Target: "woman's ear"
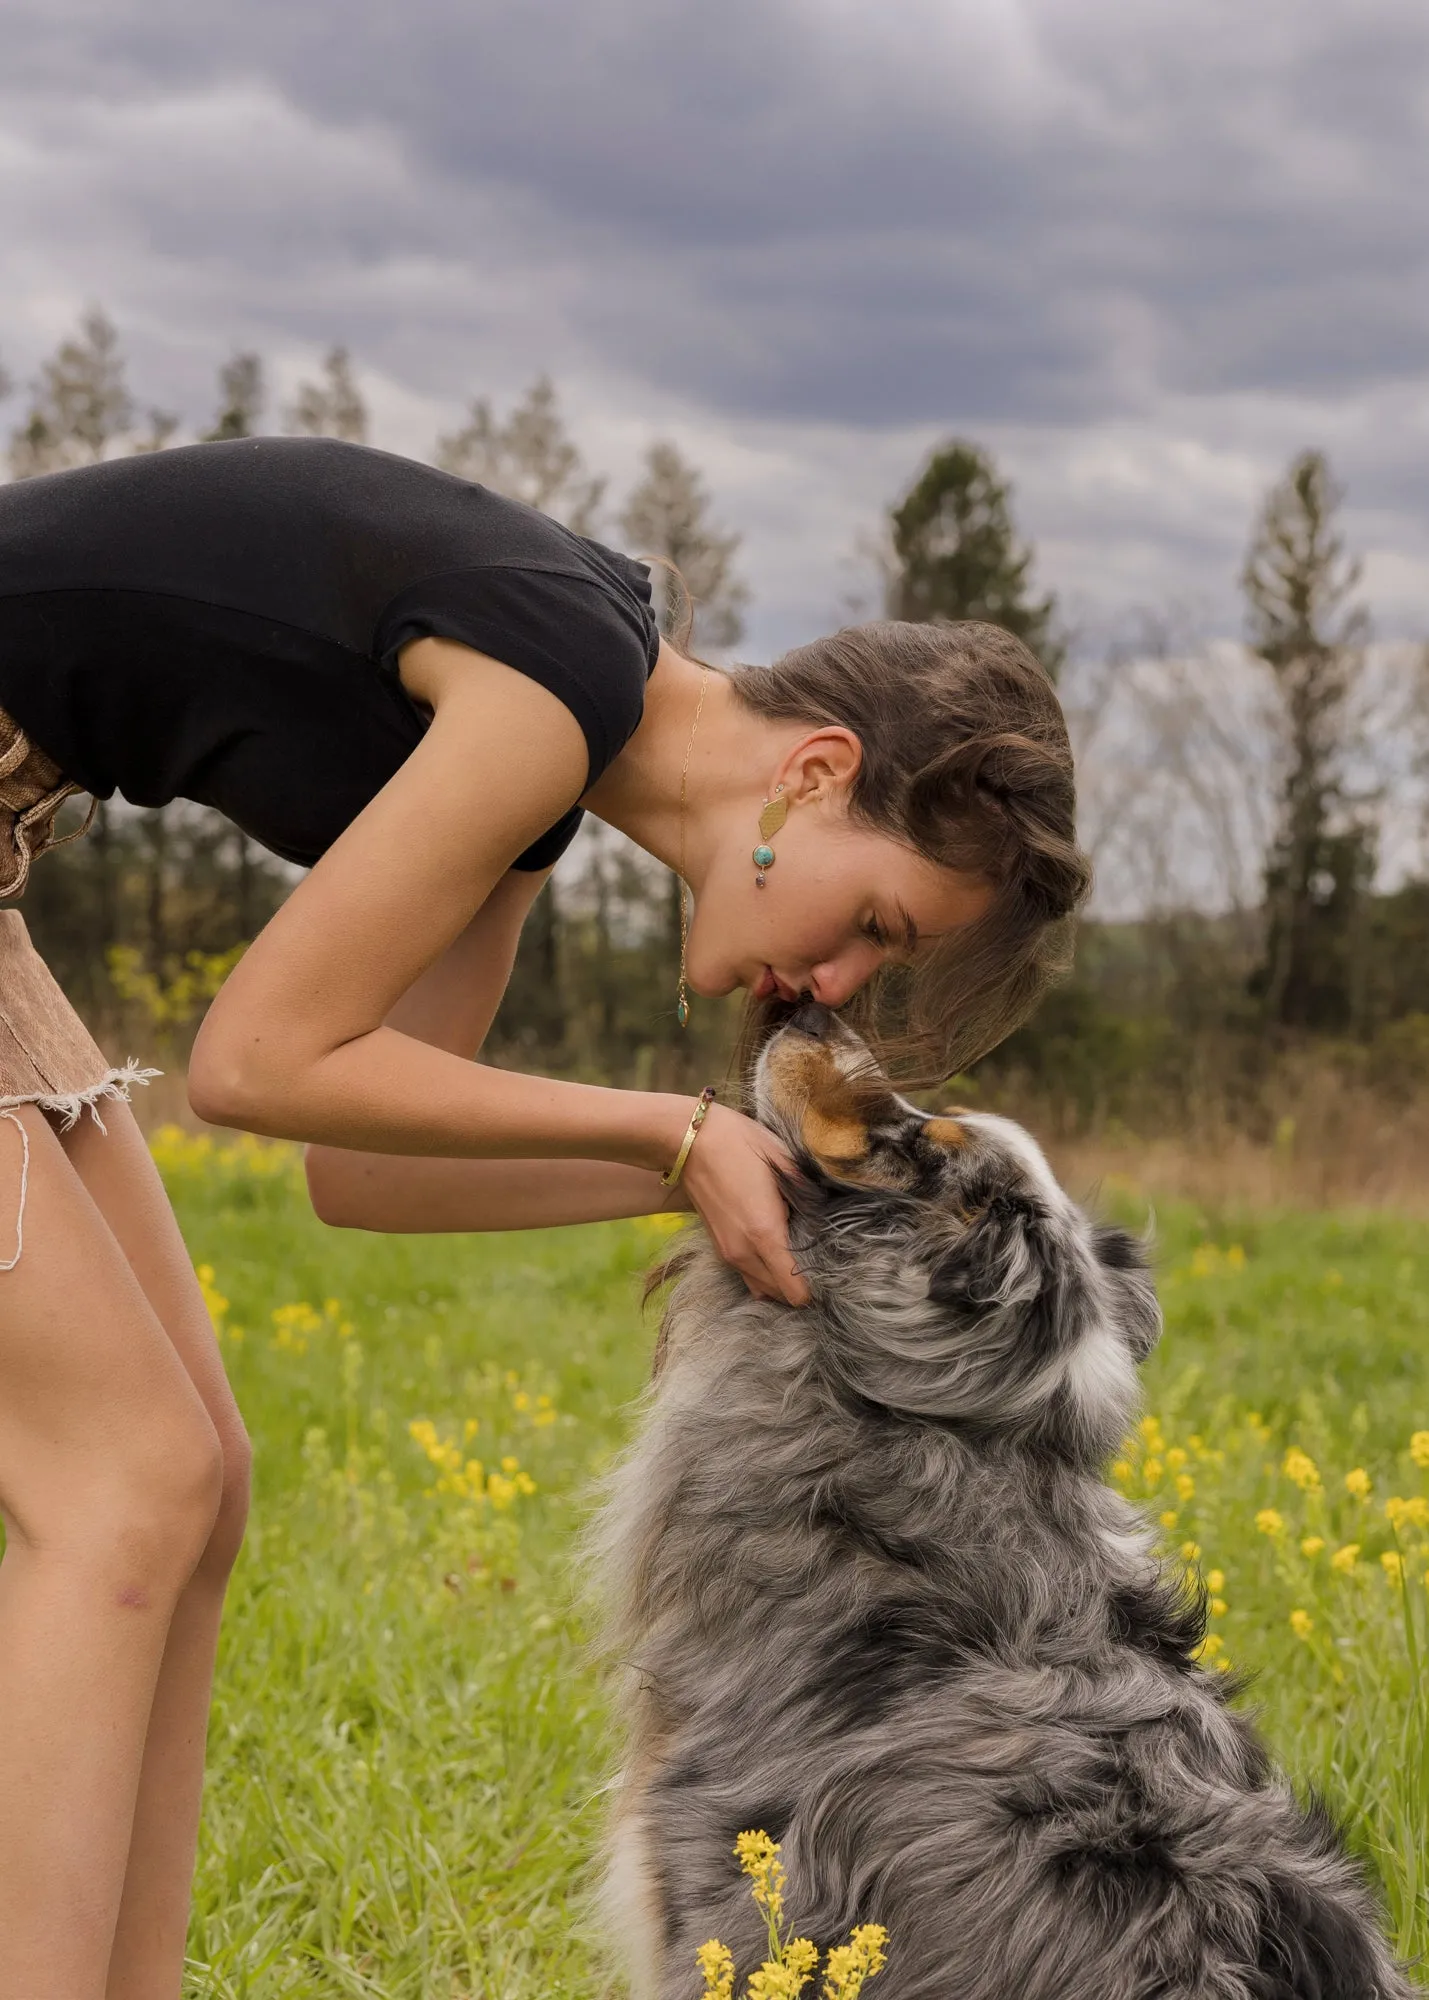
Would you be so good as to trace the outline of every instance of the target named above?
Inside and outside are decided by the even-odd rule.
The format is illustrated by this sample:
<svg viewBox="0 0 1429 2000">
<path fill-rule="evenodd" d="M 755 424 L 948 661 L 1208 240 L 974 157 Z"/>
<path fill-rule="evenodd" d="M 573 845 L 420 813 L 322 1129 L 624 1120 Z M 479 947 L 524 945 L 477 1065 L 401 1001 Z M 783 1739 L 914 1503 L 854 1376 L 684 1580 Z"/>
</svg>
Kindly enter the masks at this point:
<svg viewBox="0 0 1429 2000">
<path fill-rule="evenodd" d="M 808 734 L 788 752 L 775 777 L 793 804 L 804 804 L 835 792 L 846 791 L 856 777 L 862 762 L 862 745 L 856 734 L 844 726 L 830 724 Z"/>
</svg>

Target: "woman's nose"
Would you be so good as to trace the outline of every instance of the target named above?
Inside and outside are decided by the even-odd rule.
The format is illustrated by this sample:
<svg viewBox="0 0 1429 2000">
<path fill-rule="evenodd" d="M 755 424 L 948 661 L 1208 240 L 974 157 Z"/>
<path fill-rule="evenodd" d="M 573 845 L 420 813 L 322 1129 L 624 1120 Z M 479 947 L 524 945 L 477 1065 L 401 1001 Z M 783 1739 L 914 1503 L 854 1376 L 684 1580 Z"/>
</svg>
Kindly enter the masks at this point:
<svg viewBox="0 0 1429 2000">
<path fill-rule="evenodd" d="M 854 947 L 837 958 L 812 968 L 808 982 L 808 989 L 816 1000 L 831 1008 L 841 1007 L 862 987 L 878 967 L 882 955 L 877 946 L 870 943 L 862 948 Z"/>
</svg>

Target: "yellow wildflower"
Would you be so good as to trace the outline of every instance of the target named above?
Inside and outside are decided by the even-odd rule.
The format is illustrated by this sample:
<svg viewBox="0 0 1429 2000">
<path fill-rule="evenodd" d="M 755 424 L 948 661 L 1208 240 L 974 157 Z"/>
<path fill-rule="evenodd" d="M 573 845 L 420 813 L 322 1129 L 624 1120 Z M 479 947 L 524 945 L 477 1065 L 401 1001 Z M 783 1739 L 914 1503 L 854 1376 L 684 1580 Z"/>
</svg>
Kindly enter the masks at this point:
<svg viewBox="0 0 1429 2000">
<path fill-rule="evenodd" d="M 1320 1553 L 1325 1547 L 1324 1537 L 1313 1535 L 1303 1538 L 1300 1544 L 1302 1554 L 1311 1558 Z"/>
<path fill-rule="evenodd" d="M 1360 1499 L 1366 1499 L 1371 1492 L 1372 1482 L 1370 1477 L 1363 1467 L 1352 1469 L 1345 1477 L 1344 1482 L 1345 1489 L 1351 1496 Z"/>
<path fill-rule="evenodd" d="M 1121 1458 L 1114 1461 L 1110 1469 L 1112 1478 L 1118 1485 L 1123 1485 L 1129 1481 L 1132 1473 L 1132 1466 L 1126 1459 Z"/>
<path fill-rule="evenodd" d="M 1189 1540 L 1182 1544 L 1180 1552 L 1183 1559 L 1189 1563 L 1198 1561 L 1202 1552 L 1201 1546 L 1193 1540 Z"/>
<path fill-rule="evenodd" d="M 1174 1473 L 1181 1470 L 1188 1463 L 1188 1455 L 1185 1450 L 1178 1446 L 1169 1449 L 1165 1455 L 1166 1466 Z"/>
<path fill-rule="evenodd" d="M 1212 1596 L 1209 1601 L 1209 1608 L 1212 1615 L 1217 1617 L 1224 1616 L 1228 1608 L 1227 1602 L 1222 1596 Z"/>
<path fill-rule="evenodd" d="M 800 1970 L 791 1965 L 785 1955 L 779 1961 L 768 1961 L 750 1977 L 746 1990 L 747 2000 L 796 2000 L 808 1983 L 813 1968 Z"/>
<path fill-rule="evenodd" d="M 749 1830 L 737 1835 L 734 1852 L 742 1871 L 750 1878 L 754 1901 L 776 1931 L 782 1915 L 786 1875 L 780 1858 L 780 1846 L 763 1830 Z"/>
<path fill-rule="evenodd" d="M 1206 1574 L 1206 1583 L 1209 1590 L 1213 1593 L 1219 1593 L 1225 1588 L 1225 1580 L 1224 1573 L 1218 1569 L 1213 1569 Z"/>
<path fill-rule="evenodd" d="M 1314 1628 L 1314 1621 L 1310 1614 L 1303 1609 L 1297 1608 L 1291 1612 L 1289 1621 L 1294 1634 L 1302 1640 L 1307 1640 Z"/>
<path fill-rule="evenodd" d="M 1305 1492 L 1319 1491 L 1321 1485 L 1320 1474 L 1312 1459 L 1302 1450 L 1292 1446 L 1286 1453 L 1283 1463 L 1283 1472 Z"/>
<path fill-rule="evenodd" d="M 1348 1574 L 1355 1568 L 1360 1551 L 1360 1544 L 1351 1543 L 1341 1547 L 1331 1556 L 1330 1567 L 1339 1574 Z"/>
<path fill-rule="evenodd" d="M 1144 1461 L 1143 1469 L 1144 1479 L 1149 1490 L 1159 1484 L 1164 1474 L 1164 1465 L 1161 1459 L 1155 1456 L 1150 1456 Z"/>
<path fill-rule="evenodd" d="M 1385 1514 L 1396 1531 L 1406 1526 L 1429 1527 L 1429 1500 L 1422 1496 L 1416 1496 L 1406 1499 L 1391 1495 L 1384 1503 Z"/>
<path fill-rule="evenodd" d="M 1160 1421 L 1154 1414 L 1148 1414 L 1139 1421 L 1138 1429 L 1150 1448 L 1156 1448 L 1162 1432 Z"/>
<path fill-rule="evenodd" d="M 1212 1663 L 1224 1650 L 1224 1640 L 1218 1633 L 1209 1632 L 1194 1653 L 1194 1657 L 1205 1663 Z"/>
<path fill-rule="evenodd" d="M 822 2000 L 857 2000 L 865 1981 L 882 1970 L 885 1963 L 886 1930 L 879 1924 L 856 1926 L 848 1944 L 831 1950 L 826 1961 Z"/>
<path fill-rule="evenodd" d="M 1164 1510 L 1159 1517 L 1160 1525 L 1168 1531 L 1174 1529 L 1178 1525 L 1179 1516 L 1175 1510 Z"/>
<path fill-rule="evenodd" d="M 1236 1271 L 1243 1271 L 1246 1261 L 1246 1254 L 1243 1247 L 1239 1244 L 1232 1244 L 1226 1252 L 1226 1261 L 1230 1268 Z"/>
<path fill-rule="evenodd" d="M 1409 1446 L 1409 1453 L 1414 1464 L 1422 1469 L 1429 1469 L 1429 1430 L 1419 1430 L 1412 1434 Z"/>
<path fill-rule="evenodd" d="M 711 1939 L 699 1948 L 695 1955 L 697 1964 L 705 1982 L 704 2000 L 733 2000 L 734 1963 L 730 1951 L 716 1939 Z"/>
<path fill-rule="evenodd" d="M 1194 1497 L 1196 1489 L 1194 1480 L 1190 1475 L 1183 1473 L 1176 1478 L 1176 1488 L 1179 1498 L 1186 1503 Z"/>
<path fill-rule="evenodd" d="M 1255 1525 L 1258 1531 L 1272 1538 L 1280 1535 L 1284 1530 L 1285 1524 L 1283 1516 L 1275 1509 L 1268 1508 L 1258 1511 L 1255 1517 Z"/>
<path fill-rule="evenodd" d="M 1402 1555 L 1395 1551 L 1388 1551 L 1380 1555 L 1380 1563 L 1389 1581 L 1395 1584 L 1402 1582 L 1404 1574 L 1404 1564 Z"/>
</svg>

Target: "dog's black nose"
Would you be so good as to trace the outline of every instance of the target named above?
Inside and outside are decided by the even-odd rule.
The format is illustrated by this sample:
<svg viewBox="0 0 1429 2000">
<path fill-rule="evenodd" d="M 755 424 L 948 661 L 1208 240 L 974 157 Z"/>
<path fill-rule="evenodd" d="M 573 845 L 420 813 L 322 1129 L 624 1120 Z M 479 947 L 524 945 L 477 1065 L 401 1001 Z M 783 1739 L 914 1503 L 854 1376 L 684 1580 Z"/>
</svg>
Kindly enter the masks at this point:
<svg viewBox="0 0 1429 2000">
<path fill-rule="evenodd" d="M 821 1039 L 829 1033 L 835 1018 L 831 1009 L 805 994 L 800 998 L 788 1020 L 788 1026 L 814 1039 Z"/>
</svg>

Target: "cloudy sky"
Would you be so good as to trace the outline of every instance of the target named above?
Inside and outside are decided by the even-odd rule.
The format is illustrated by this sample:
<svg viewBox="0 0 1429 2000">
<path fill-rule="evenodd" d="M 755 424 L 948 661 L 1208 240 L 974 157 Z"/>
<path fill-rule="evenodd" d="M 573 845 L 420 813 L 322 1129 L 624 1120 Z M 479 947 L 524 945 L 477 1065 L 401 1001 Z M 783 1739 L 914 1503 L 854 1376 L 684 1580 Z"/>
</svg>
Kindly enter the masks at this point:
<svg viewBox="0 0 1429 2000">
<path fill-rule="evenodd" d="M 206 0 L 7 0 L 0 74 L 0 358 L 22 384 L 88 301 L 103 301 L 123 331 L 138 395 L 205 421 L 217 364 L 236 346 L 258 347 L 289 388 L 335 338 L 354 349 L 383 445 L 423 454 L 475 391 L 504 403 L 549 369 L 590 462 L 624 482 L 652 436 L 670 434 L 704 467 L 725 524 L 744 531 L 752 658 L 839 622 L 860 582 L 853 551 L 941 434 L 982 439 L 1014 480 L 1019 518 L 1086 646 L 1099 645 L 1140 608 L 1202 634 L 1237 631 L 1236 566 L 1259 494 L 1297 448 L 1321 445 L 1339 470 L 1379 632 L 1429 630 L 1429 376 L 1426 235 L 1429 9 L 1415 0 L 817 0 Z"/>
</svg>

